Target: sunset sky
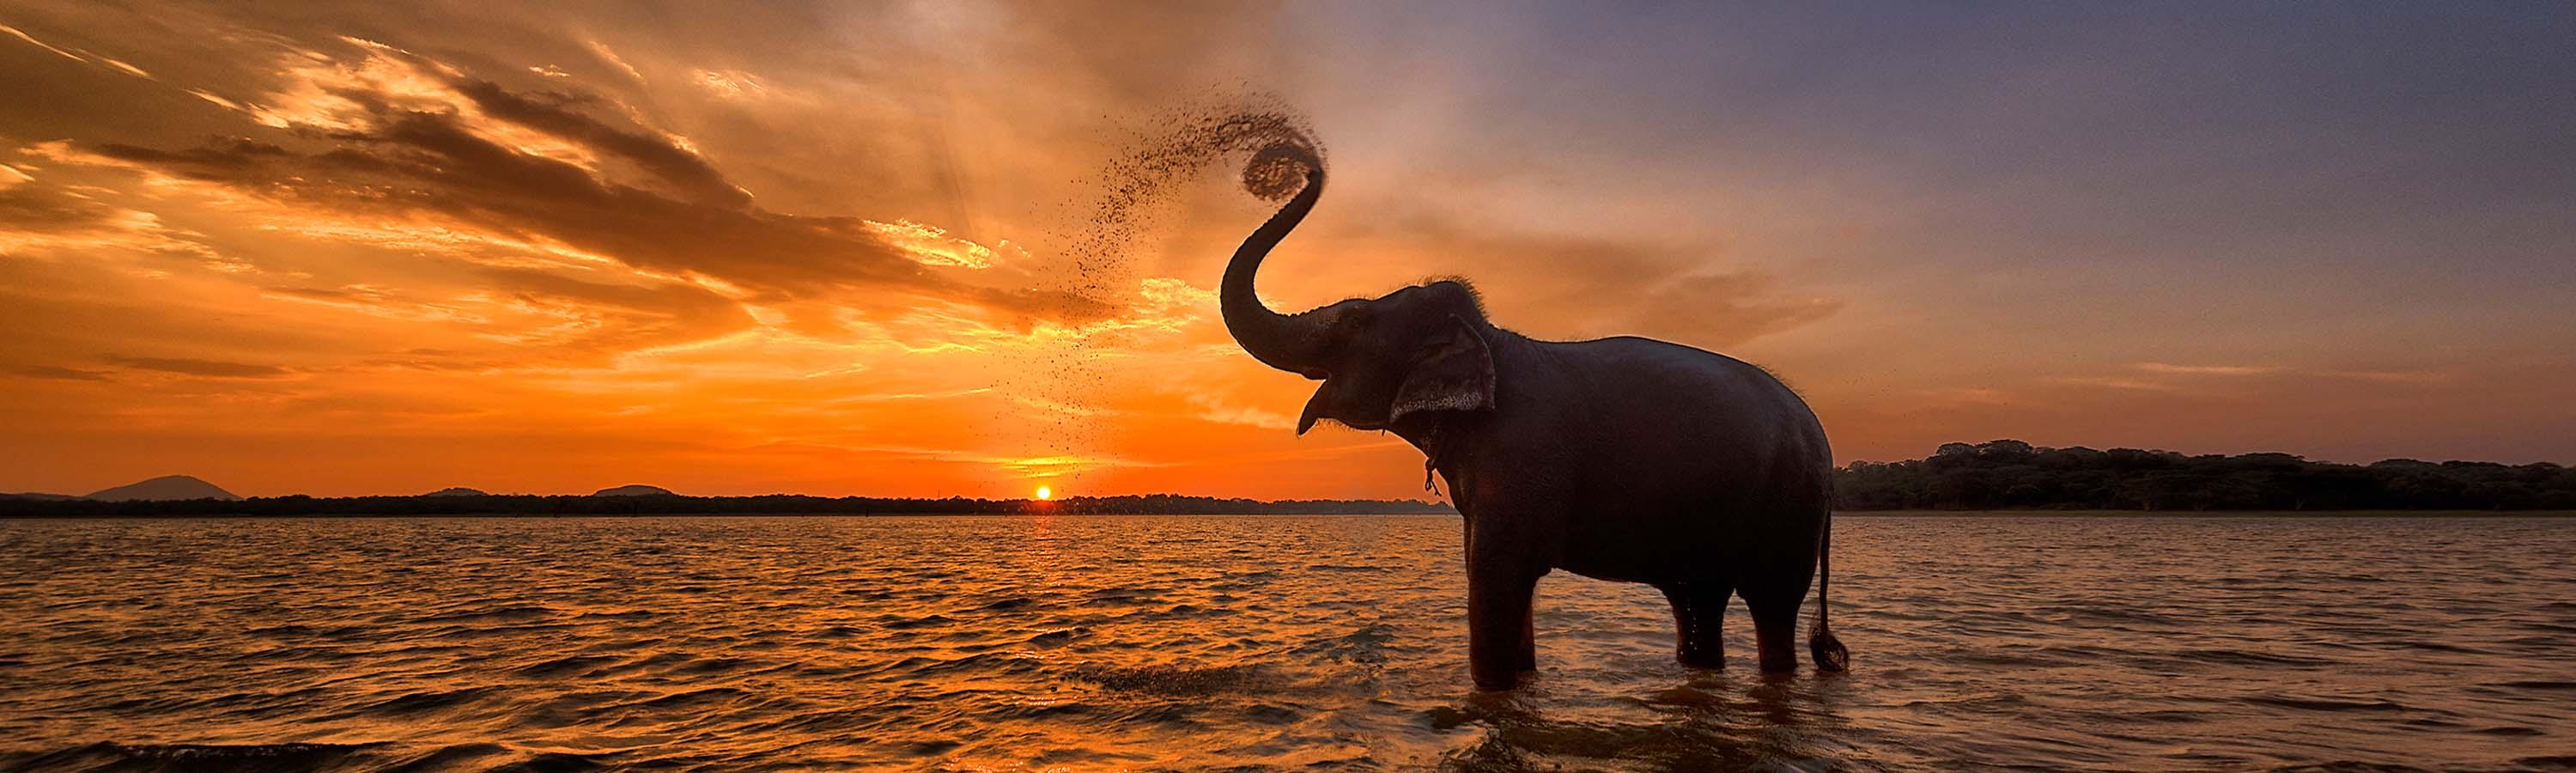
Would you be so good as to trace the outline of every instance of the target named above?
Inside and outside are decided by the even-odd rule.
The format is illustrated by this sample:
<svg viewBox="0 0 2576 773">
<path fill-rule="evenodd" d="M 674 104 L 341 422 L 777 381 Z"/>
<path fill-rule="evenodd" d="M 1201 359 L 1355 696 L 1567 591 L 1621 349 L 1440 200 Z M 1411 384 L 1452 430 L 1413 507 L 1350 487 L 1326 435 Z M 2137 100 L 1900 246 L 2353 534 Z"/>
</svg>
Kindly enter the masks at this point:
<svg viewBox="0 0 2576 773">
<path fill-rule="evenodd" d="M 2398 456 L 2576 463 L 2576 4 L 2168 5 L 2133 14 L 2042 6 L 1915 14 L 1903 6 L 1799 10 L 1394 3 L 900 4 L 164 4 L 0 2 L 0 491 L 83 492 L 157 475 L 192 473 L 244 495 L 416 493 L 447 486 L 555 494 L 640 482 L 694 494 L 1063 495 L 1159 492 L 1267 497 L 1421 497 L 1420 455 L 1388 434 L 1290 430 L 1312 384 L 1243 356 L 1218 321 L 1213 290 L 1232 247 L 1268 214 L 1223 165 L 1175 191 L 1104 271 L 1073 271 L 1105 168 L 1179 111 L 1263 94 L 1306 113 L 1329 152 L 1334 185 L 1262 277 L 1275 305 L 1302 308 L 1452 273 L 1475 280 L 1497 323 L 1542 339 L 1640 333 L 1764 363 L 1807 395 L 1844 461 L 1920 457 L 1947 440 L 2294 454 L 2357 463 Z"/>
</svg>

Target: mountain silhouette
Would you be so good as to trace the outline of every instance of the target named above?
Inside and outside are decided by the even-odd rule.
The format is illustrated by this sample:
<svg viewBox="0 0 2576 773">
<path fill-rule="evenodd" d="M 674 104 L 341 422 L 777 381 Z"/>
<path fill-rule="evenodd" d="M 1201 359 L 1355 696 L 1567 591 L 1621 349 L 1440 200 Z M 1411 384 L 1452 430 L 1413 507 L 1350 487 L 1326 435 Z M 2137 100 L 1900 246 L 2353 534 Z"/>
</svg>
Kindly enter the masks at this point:
<svg viewBox="0 0 2576 773">
<path fill-rule="evenodd" d="M 665 496 L 676 495 L 671 491 L 660 487 L 645 485 L 627 485 L 603 489 L 593 492 L 590 496 Z"/>
<path fill-rule="evenodd" d="M 421 495 L 431 497 L 460 496 L 489 496 L 489 492 L 469 487 L 448 487 Z"/>
<path fill-rule="evenodd" d="M 238 500 L 242 498 L 196 477 L 181 475 L 169 475 L 90 493 L 84 499 L 108 501 L 131 501 L 140 500 L 155 501 L 205 499 Z"/>
</svg>

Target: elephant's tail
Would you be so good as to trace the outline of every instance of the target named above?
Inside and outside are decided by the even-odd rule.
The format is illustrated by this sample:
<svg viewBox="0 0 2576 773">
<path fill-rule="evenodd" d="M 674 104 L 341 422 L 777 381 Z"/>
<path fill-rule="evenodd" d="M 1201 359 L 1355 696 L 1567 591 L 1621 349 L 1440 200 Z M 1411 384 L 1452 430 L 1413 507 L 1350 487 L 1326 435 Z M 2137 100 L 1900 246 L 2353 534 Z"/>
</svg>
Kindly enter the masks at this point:
<svg viewBox="0 0 2576 773">
<path fill-rule="evenodd" d="M 1809 646 L 1812 657 L 1819 671 L 1838 672 L 1849 670 L 1849 651 L 1829 629 L 1830 548 L 1832 513 L 1828 509 L 1818 544 L 1819 583 L 1818 588 L 1818 609 L 1809 639 Z"/>
</svg>

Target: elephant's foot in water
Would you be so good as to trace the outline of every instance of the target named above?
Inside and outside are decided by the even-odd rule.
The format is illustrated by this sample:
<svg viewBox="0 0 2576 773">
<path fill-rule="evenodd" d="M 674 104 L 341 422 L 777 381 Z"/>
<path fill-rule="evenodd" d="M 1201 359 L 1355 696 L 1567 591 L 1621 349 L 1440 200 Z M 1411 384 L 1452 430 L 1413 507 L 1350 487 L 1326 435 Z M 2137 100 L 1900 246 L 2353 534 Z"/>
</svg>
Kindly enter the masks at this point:
<svg viewBox="0 0 2576 773">
<path fill-rule="evenodd" d="M 1745 600 L 1755 624 L 1760 670 L 1766 674 L 1792 674 L 1797 668 L 1798 648 L 1794 642 L 1797 625 L 1798 602 L 1803 601 L 1803 588 L 1800 594 L 1785 600 L 1767 599 L 1761 602 L 1749 597 Z"/>
<path fill-rule="evenodd" d="M 1537 577 L 1471 580 L 1469 592 L 1470 674 L 1478 691 L 1504 691 L 1516 688 L 1523 678 L 1536 670 L 1532 603 Z"/>
<path fill-rule="evenodd" d="M 1471 657 L 1470 670 L 1475 689 L 1481 692 L 1501 692 L 1515 689 L 1536 672 L 1534 652 L 1522 655 L 1500 666 L 1490 666 L 1477 662 Z"/>
<path fill-rule="evenodd" d="M 1671 604 L 1676 625 L 1676 655 L 1680 663 L 1693 668 L 1722 669 L 1724 648 L 1722 633 L 1723 618 L 1730 593 L 1729 589 L 1666 585 L 1658 586 Z"/>
</svg>

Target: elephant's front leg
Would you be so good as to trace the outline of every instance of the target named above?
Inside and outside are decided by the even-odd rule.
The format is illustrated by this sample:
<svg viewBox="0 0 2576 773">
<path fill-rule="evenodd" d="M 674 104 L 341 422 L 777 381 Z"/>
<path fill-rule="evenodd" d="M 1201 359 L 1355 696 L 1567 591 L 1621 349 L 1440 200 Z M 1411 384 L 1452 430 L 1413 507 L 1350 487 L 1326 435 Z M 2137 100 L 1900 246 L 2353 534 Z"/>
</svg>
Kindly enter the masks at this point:
<svg viewBox="0 0 2576 773">
<path fill-rule="evenodd" d="M 1516 568 L 1470 568 L 1469 586 L 1470 670 L 1476 689 L 1486 691 L 1512 690 L 1522 675 L 1536 670 L 1532 616 L 1532 601 L 1539 574 Z"/>
<path fill-rule="evenodd" d="M 1536 583 L 1549 569 L 1544 550 L 1547 546 L 1530 527 L 1532 520 L 1519 514 L 1485 512 L 1469 516 L 1466 535 L 1470 640 L 1469 654 L 1471 675 L 1478 690 L 1507 690 L 1516 686 L 1522 674 L 1536 670 L 1532 603 Z"/>
</svg>

